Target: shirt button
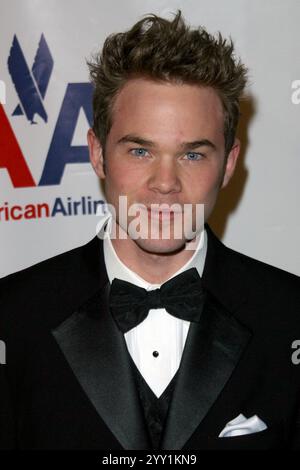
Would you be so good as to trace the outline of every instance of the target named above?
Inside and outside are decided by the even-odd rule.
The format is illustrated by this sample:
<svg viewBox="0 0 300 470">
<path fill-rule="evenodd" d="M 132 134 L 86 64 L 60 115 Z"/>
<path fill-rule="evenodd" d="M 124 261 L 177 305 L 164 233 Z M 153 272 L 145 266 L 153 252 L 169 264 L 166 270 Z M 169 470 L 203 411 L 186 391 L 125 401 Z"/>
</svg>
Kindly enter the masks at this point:
<svg viewBox="0 0 300 470">
<path fill-rule="evenodd" d="M 159 352 L 158 351 L 154 351 L 153 354 L 153 355 L 155 358 L 159 356 Z"/>
</svg>

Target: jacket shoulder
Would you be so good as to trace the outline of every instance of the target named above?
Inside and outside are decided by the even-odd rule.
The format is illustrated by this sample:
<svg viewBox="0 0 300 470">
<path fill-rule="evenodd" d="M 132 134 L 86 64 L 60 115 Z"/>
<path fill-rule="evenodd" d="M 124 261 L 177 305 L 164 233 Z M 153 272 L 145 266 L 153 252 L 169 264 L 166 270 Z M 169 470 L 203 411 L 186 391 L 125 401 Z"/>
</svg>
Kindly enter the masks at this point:
<svg viewBox="0 0 300 470">
<path fill-rule="evenodd" d="M 244 254 L 224 245 L 222 241 L 214 234 L 210 227 L 206 225 L 206 227 L 208 234 L 208 255 L 211 252 L 209 264 L 221 271 L 224 276 L 232 272 L 233 277 L 238 281 L 236 274 L 242 277 L 242 281 L 245 281 L 245 277 L 250 283 L 256 281 L 258 282 L 269 283 L 273 282 L 277 283 L 281 283 L 286 286 L 295 287 L 299 288 L 300 282 L 300 277 L 283 269 L 279 268 L 267 263 Z"/>
<path fill-rule="evenodd" d="M 293 329 L 299 330 L 300 292 L 300 280 L 298 276 L 225 246 L 208 227 L 208 245 L 207 258 L 204 273 L 205 286 L 230 312 L 234 313 L 247 325 L 259 328 L 264 324 L 270 328 Z"/>
<path fill-rule="evenodd" d="M 67 251 L 61 253 L 50 258 L 48 258 L 35 264 L 21 270 L 8 275 L 0 279 L 1 286 L 21 282 L 27 282 L 35 278 L 39 278 L 44 275 L 48 275 L 52 272 L 59 271 L 60 268 L 65 267 L 75 262 L 79 259 L 83 246 L 79 246 Z"/>
<path fill-rule="evenodd" d="M 266 287 L 268 286 L 274 288 L 275 286 L 290 290 L 300 290 L 300 277 L 283 269 L 277 267 L 234 250 L 230 248 L 226 247 L 228 254 L 234 258 L 243 266 L 247 273 L 247 277 L 257 284 L 262 283 Z"/>
<path fill-rule="evenodd" d="M 240 278 L 236 283 L 236 288 L 243 292 L 247 301 L 247 307 L 244 312 L 248 312 L 249 318 L 248 323 L 255 327 L 256 330 L 262 329 L 264 324 L 269 336 L 273 336 L 280 331 L 282 336 L 287 331 L 292 335 L 299 335 L 300 331 L 299 315 L 300 307 L 300 278 L 296 275 L 231 249 L 227 248 L 229 255 L 236 260 L 234 265 L 239 263 L 242 267 L 239 271 Z"/>
<path fill-rule="evenodd" d="M 0 280 L 0 319 L 11 323 L 15 319 L 19 322 L 43 321 L 47 323 L 47 317 L 52 318 L 55 325 L 56 318 L 61 319 L 75 308 L 88 297 L 98 284 L 102 265 L 99 239 L 96 237 L 86 244 L 72 249 L 5 277 Z"/>
</svg>

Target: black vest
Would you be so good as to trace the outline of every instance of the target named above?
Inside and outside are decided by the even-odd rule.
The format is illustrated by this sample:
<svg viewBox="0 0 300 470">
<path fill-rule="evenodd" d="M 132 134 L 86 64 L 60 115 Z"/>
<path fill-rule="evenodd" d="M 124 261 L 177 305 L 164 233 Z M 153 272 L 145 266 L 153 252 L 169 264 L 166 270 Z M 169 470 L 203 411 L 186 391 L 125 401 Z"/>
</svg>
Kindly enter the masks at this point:
<svg viewBox="0 0 300 470">
<path fill-rule="evenodd" d="M 160 450 L 161 441 L 163 434 L 168 413 L 177 376 L 177 372 L 158 399 L 139 371 L 129 353 L 131 365 L 133 369 L 140 398 L 151 442 L 152 442 L 152 450 Z"/>
</svg>

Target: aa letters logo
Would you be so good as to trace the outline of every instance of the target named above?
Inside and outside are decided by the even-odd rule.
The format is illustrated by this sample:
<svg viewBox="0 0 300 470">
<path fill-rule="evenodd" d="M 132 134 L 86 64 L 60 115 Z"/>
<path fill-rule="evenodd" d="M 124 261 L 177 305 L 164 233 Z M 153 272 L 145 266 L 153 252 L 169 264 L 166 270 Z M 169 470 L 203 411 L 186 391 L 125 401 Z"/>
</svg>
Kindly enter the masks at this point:
<svg viewBox="0 0 300 470">
<path fill-rule="evenodd" d="M 2 105 L 5 97 L 5 87 L 0 81 L 0 127 L 2 131 L 0 135 L 0 168 L 6 169 L 15 188 L 54 185 L 59 185 L 66 165 L 74 163 L 84 163 L 89 161 L 87 145 L 72 145 L 72 140 L 80 112 L 82 109 L 90 126 L 92 125 L 92 97 L 93 89 L 91 83 L 68 83 L 66 89 L 45 160 L 43 171 L 39 182 L 35 182 L 20 145 Z M 37 125 L 36 116 L 40 117 L 44 126 L 48 121 L 48 116 L 44 101 L 48 88 L 51 84 L 51 78 L 54 66 L 54 62 L 51 51 L 43 34 L 40 39 L 32 66 L 28 65 L 20 43 L 16 35 L 14 36 L 7 61 L 8 70 L 19 101 L 13 110 L 11 119 L 25 118 L 29 125 Z"/>
</svg>

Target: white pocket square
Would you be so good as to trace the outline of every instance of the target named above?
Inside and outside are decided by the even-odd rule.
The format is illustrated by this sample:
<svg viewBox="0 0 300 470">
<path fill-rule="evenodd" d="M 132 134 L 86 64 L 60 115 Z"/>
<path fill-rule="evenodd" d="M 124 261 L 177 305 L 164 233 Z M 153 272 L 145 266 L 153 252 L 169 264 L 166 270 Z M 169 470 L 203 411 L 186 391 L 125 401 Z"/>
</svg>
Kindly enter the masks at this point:
<svg viewBox="0 0 300 470">
<path fill-rule="evenodd" d="M 255 415 L 247 419 L 242 413 L 234 419 L 226 424 L 225 428 L 221 432 L 218 437 L 229 437 L 250 434 L 262 431 L 268 428 L 266 425 L 257 415 Z"/>
</svg>

